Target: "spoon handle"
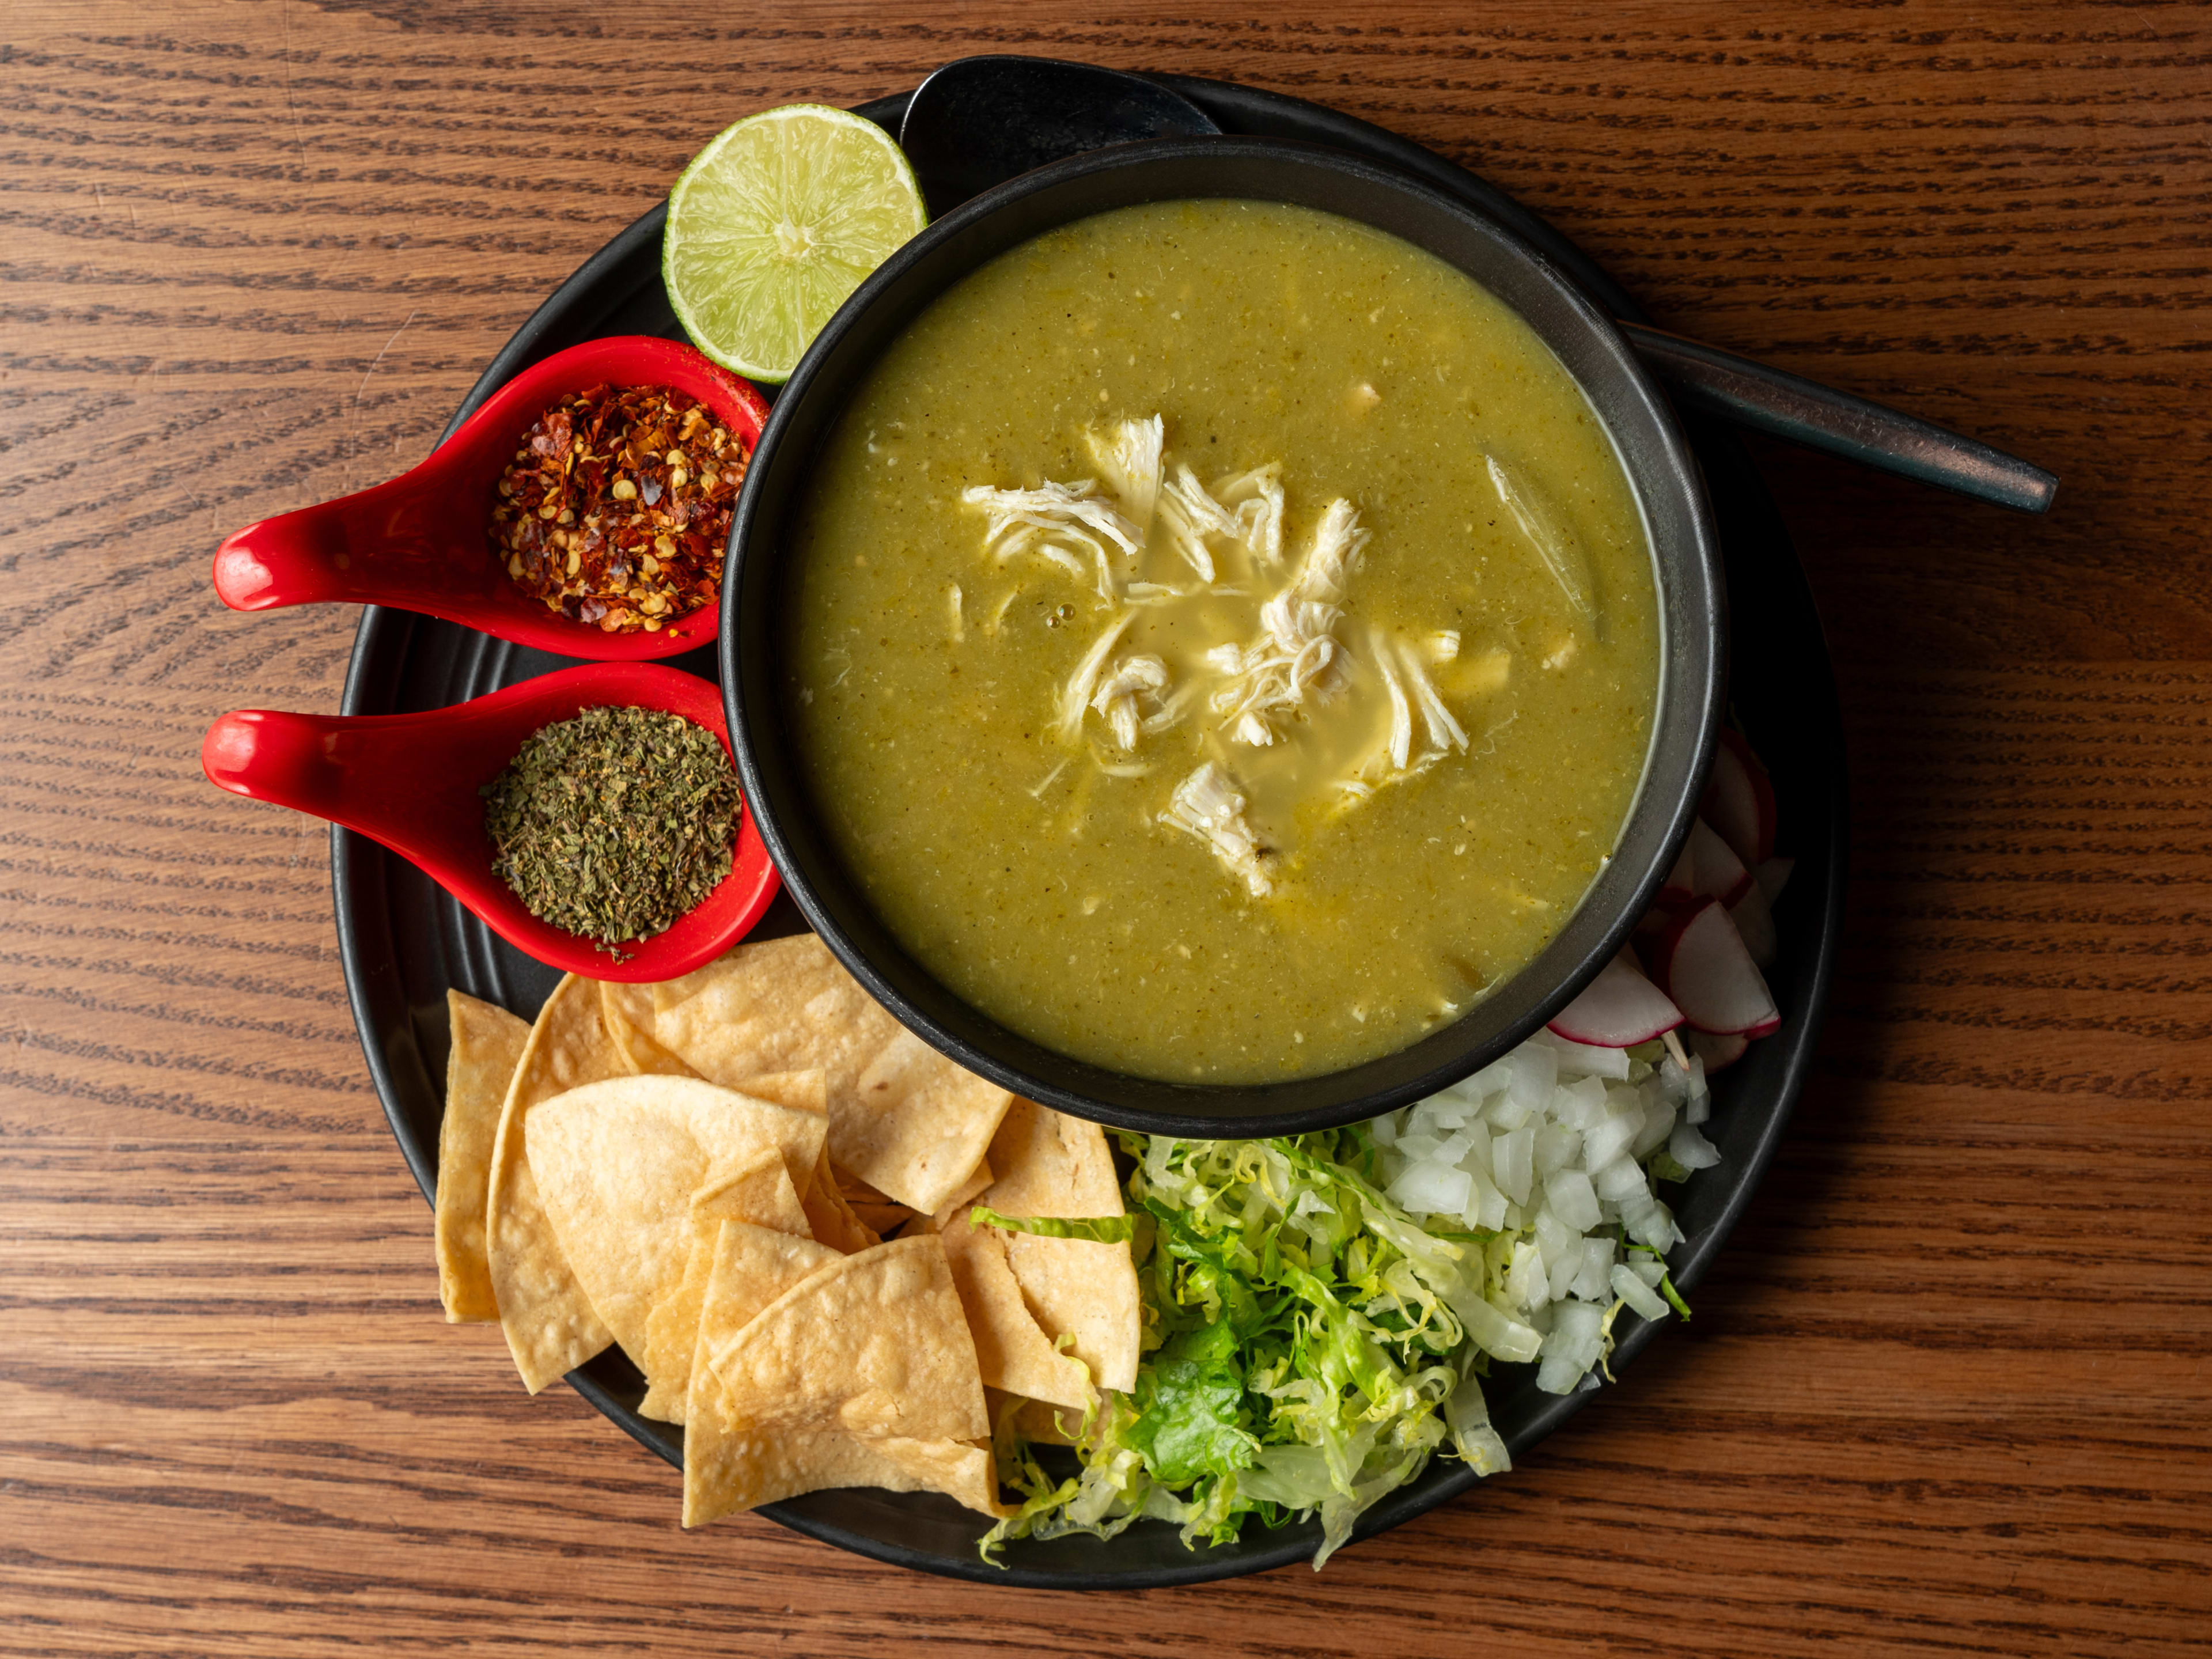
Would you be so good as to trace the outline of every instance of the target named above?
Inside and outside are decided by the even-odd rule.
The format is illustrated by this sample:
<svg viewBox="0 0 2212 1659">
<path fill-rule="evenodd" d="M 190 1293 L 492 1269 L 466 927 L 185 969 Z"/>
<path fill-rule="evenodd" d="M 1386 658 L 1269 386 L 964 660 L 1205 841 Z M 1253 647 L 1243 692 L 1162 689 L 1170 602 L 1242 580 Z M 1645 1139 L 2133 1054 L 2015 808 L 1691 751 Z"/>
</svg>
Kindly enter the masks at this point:
<svg viewBox="0 0 2212 1659">
<path fill-rule="evenodd" d="M 1666 381 L 1683 403 L 1759 431 L 2004 507 L 2038 514 L 2050 508 L 2058 483 L 2054 475 L 1993 447 L 1894 410 L 1718 349 L 1639 325 L 1620 322 L 1618 325 L 1647 367 Z"/>
</svg>

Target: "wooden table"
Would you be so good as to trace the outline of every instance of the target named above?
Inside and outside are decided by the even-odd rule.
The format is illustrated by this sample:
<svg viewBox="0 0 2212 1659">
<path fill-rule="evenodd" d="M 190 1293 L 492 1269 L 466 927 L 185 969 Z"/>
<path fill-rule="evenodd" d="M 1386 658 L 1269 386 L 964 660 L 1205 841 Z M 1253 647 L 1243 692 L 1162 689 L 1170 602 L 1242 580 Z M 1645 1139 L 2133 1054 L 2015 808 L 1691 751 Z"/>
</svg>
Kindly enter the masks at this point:
<svg viewBox="0 0 2212 1659">
<path fill-rule="evenodd" d="M 447 8 L 435 1 L 14 3 L 1 18 L 1 567 L 21 620 L 0 640 L 0 1653 L 540 1651 L 1439 1652 L 2179 1652 L 2203 1642 L 2212 1605 L 2212 545 L 2206 538 L 2212 12 L 2186 5 L 1341 3 L 1100 24 L 1091 8 L 834 3 Z M 207 586 L 211 548 L 241 523 L 373 483 L 420 457 L 485 360 L 562 275 L 653 201 L 705 137 L 752 108 L 880 94 L 955 55 L 1005 48 L 1237 78 L 1347 108 L 1466 159 L 1579 238 L 1668 325 L 1983 435 L 2063 475 L 2057 510 L 2030 521 L 1773 445 L 1758 450 L 1813 575 L 1836 651 L 1852 743 L 1856 848 L 1850 929 L 1816 1085 L 1695 1316 L 1508 1479 L 1331 1564 L 1188 1591 L 1092 1598 L 983 1589 L 883 1570 L 750 1519 L 684 1534 L 675 1477 L 563 1389 L 526 1400 L 491 1330 L 439 1322 L 425 1210 L 382 1121 L 348 1015 L 334 944 L 321 825 L 213 792 L 195 764 L 204 726 L 232 705 L 334 708 L 356 621 L 343 610 L 230 616 Z"/>
</svg>

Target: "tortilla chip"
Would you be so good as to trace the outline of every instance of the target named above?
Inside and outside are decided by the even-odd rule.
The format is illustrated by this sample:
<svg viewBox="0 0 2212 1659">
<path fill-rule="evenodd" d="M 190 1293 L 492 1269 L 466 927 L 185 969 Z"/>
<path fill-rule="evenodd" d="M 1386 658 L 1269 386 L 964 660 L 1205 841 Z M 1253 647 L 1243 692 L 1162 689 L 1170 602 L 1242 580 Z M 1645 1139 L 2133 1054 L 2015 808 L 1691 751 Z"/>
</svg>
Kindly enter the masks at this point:
<svg viewBox="0 0 2212 1659">
<path fill-rule="evenodd" d="M 1125 1214 L 1124 1199 L 1104 1131 L 1100 1126 L 1018 1097 L 1012 1101 L 991 1143 L 988 1163 L 998 1176 L 982 1200 L 988 1206 L 1010 1217 L 1095 1218 Z"/>
<path fill-rule="evenodd" d="M 943 1228 L 941 1236 L 976 1352 L 980 1374 L 986 1387 L 1075 1407 L 1079 1414 L 1092 1395 L 1085 1366 L 1057 1350 L 1025 1303 L 1023 1291 L 1008 1264 L 1004 1237 L 997 1229 L 973 1227 L 964 1210 Z"/>
<path fill-rule="evenodd" d="M 1013 1097 L 1010 1092 L 958 1066 L 902 1027 L 872 1059 L 854 1085 L 855 1108 L 841 1124 L 833 1118 L 832 1147 L 838 1161 L 896 1200 L 918 1211 L 938 1213 L 970 1182 Z"/>
<path fill-rule="evenodd" d="M 579 1086 L 627 1074 L 628 1068 L 606 1033 L 597 982 L 570 974 L 561 981 L 538 1014 L 502 1105 L 488 1183 L 486 1218 L 487 1259 L 503 1330 L 526 1389 L 533 1395 L 609 1346 L 613 1338 L 567 1265 L 551 1223 L 541 1206 L 526 1149 L 528 1118 L 538 1104 Z"/>
<path fill-rule="evenodd" d="M 828 1073 L 820 1066 L 799 1070 L 753 1075 L 730 1085 L 748 1095 L 826 1118 L 828 1111 Z"/>
<path fill-rule="evenodd" d="M 1091 1378 L 1101 1387 L 1127 1393 L 1134 1388 L 1140 1333 L 1140 1297 L 1129 1244 L 1040 1237 L 1016 1232 L 1005 1235 L 1007 1261 L 1031 1312 L 1049 1339 L 1070 1338 L 1073 1354 L 1089 1368 Z"/>
<path fill-rule="evenodd" d="M 979 1163 L 969 1178 L 938 1213 L 940 1223 L 979 1198 L 995 1183 L 994 1167 L 987 1158 Z M 1008 1214 L 1012 1212 L 1000 1212 Z"/>
<path fill-rule="evenodd" d="M 695 1218 L 701 1223 L 684 1285 L 677 1293 L 655 1309 L 648 1320 L 649 1387 L 641 1413 L 678 1424 L 688 1420 L 691 1376 L 763 1308 L 805 1277 L 838 1259 L 838 1251 L 797 1233 L 761 1226 L 742 1218 L 715 1218 L 708 1208 L 695 1208 Z"/>
<path fill-rule="evenodd" d="M 697 1526 L 731 1512 L 830 1486 L 872 1486 L 900 1492 L 935 1489 L 994 1518 L 1003 1516 L 991 1454 L 968 1437 L 860 1436 L 837 1424 L 844 1408 L 866 1399 L 870 1422 L 886 1396 L 940 1389 L 972 1395 L 972 1413 L 939 1412 L 936 1421 L 984 1422 L 981 1387 L 961 1370 L 953 1335 L 966 1339 L 940 1246 L 884 1245 L 867 1257 L 835 1258 L 755 1313 L 752 1298 L 780 1273 L 803 1269 L 809 1253 L 824 1249 L 730 1222 L 718 1232 L 713 1280 L 702 1315 L 685 1438 L 684 1525 Z M 811 1366 L 814 1419 L 763 1423 L 740 1402 L 793 1358 Z M 853 1383 L 871 1384 L 856 1397 Z"/>
<path fill-rule="evenodd" d="M 645 1361 L 647 1317 L 684 1279 L 694 1242 L 693 1196 L 704 1185 L 755 1172 L 764 1152 L 781 1160 L 787 1181 L 791 1169 L 809 1170 L 818 1158 L 826 1121 L 810 1113 L 757 1100 L 696 1079 L 635 1074 L 589 1085 L 539 1105 L 531 1114 L 527 1162 L 571 1271 L 601 1320 L 635 1360 Z"/>
<path fill-rule="evenodd" d="M 651 985 L 599 982 L 603 1017 L 610 1038 L 631 1072 L 636 1073 L 695 1077 L 699 1075 L 652 1035 L 653 1015 Z"/>
<path fill-rule="evenodd" d="M 439 1141 L 438 1174 L 434 1205 L 434 1243 L 441 1301 L 448 1322 L 497 1321 L 500 1312 L 487 1259 L 485 1216 L 489 1182 L 502 1104 L 530 1034 L 530 1025 L 505 1010 L 451 989 L 447 995 L 452 1041 Z"/>
<path fill-rule="evenodd" d="M 691 1196 L 690 1206 L 697 1237 L 710 1247 L 715 1228 L 722 1219 L 732 1219 L 804 1237 L 810 1236 L 806 1218 L 784 1152 L 765 1152 L 737 1170 L 714 1170 Z"/>
<path fill-rule="evenodd" d="M 734 1427 L 719 1411 L 698 1413 L 686 1427 L 683 1526 L 699 1527 L 726 1515 L 817 1490 L 863 1486 L 896 1492 L 938 1491 L 988 1516 L 1000 1519 L 1012 1511 L 1000 1501 L 993 1455 L 988 1448 L 955 1441 L 932 1442 L 896 1437 L 863 1440 L 841 1431 Z"/>
<path fill-rule="evenodd" d="M 902 1205 L 929 1214 L 942 1210 L 982 1157 L 1012 1097 L 965 1072 L 908 1035 L 839 964 L 817 935 L 808 934 L 739 946 L 694 975 L 653 987 L 654 1036 L 702 1075 L 735 1086 L 760 1072 L 822 1066 L 827 1073 L 830 1151 L 836 1162 Z"/>
<path fill-rule="evenodd" d="M 848 1255 L 872 1248 L 882 1241 L 880 1235 L 863 1223 L 844 1197 L 826 1150 L 804 1202 L 813 1237 Z"/>
<path fill-rule="evenodd" d="M 715 1237 L 725 1218 L 807 1240 L 807 1219 L 781 1153 L 765 1151 L 748 1167 L 722 1178 L 711 1177 L 691 1196 L 691 1241 L 681 1280 L 653 1304 L 646 1318 L 643 1352 L 635 1357 L 648 1384 L 640 1413 L 663 1421 L 683 1423 L 701 1316 L 714 1262 Z M 837 1253 L 823 1247 L 820 1259 L 825 1262 Z"/>
<path fill-rule="evenodd" d="M 796 1429 L 840 1428 L 866 1438 L 980 1440 L 989 1434 L 974 1346 L 941 1239 L 924 1235 L 883 1244 L 825 1266 L 779 1297 L 712 1355 L 721 1408 L 732 1424 Z M 695 1369 L 694 1404 L 701 1384 Z"/>
</svg>

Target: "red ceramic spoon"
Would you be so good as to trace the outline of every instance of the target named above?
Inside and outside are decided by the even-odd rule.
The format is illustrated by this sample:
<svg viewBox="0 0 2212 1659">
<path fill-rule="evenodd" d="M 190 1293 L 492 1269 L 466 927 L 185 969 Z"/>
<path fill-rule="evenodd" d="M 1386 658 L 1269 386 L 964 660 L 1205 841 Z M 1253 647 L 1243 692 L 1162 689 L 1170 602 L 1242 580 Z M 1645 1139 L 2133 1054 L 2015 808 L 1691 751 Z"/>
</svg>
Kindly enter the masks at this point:
<svg viewBox="0 0 2212 1659">
<path fill-rule="evenodd" d="M 599 979 L 633 982 L 679 978 L 729 949 L 756 924 L 778 890 L 779 879 L 749 812 L 742 816 L 730 874 L 695 909 L 652 939 L 624 944 L 625 961 L 535 918 L 493 870 L 478 788 L 499 773 L 526 738 L 543 726 L 599 705 L 632 705 L 678 714 L 712 731 L 728 750 L 728 737 L 719 691 L 712 684 L 672 668 L 643 664 L 599 664 L 560 671 L 451 708 L 410 714 L 344 718 L 249 709 L 226 714 L 211 726 L 203 743 L 203 769 L 218 787 L 322 817 L 361 832 L 412 861 L 510 943 L 549 965 Z"/>
<path fill-rule="evenodd" d="M 697 399 L 751 450 L 769 412 L 756 388 L 689 346 L 654 337 L 602 337 L 569 349 L 526 369 L 501 388 L 447 441 L 408 473 L 364 491 L 251 525 L 226 539 L 215 556 L 214 582 L 218 595 L 234 610 L 258 611 L 318 601 L 377 605 L 426 613 L 559 655 L 602 661 L 646 661 L 697 648 L 716 635 L 719 606 L 712 602 L 656 631 L 613 635 L 558 614 L 526 596 L 509 579 L 489 545 L 487 529 L 496 483 L 531 424 L 561 397 L 603 384 L 668 386 Z"/>
</svg>

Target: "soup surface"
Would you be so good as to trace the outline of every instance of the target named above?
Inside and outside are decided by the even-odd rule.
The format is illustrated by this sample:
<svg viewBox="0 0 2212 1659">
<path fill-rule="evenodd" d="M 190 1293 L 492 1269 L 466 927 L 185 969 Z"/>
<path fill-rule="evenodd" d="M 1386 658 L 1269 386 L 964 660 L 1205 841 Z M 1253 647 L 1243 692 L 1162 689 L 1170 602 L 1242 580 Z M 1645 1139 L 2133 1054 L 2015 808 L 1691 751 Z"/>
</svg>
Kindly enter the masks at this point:
<svg viewBox="0 0 2212 1659">
<path fill-rule="evenodd" d="M 1659 654 L 1652 562 L 1640 513 L 1610 441 L 1573 380 L 1517 315 L 1452 267 L 1392 236 L 1318 210 L 1243 201 L 1182 201 L 1117 210 L 1051 231 L 982 267 L 932 305 L 885 355 L 830 434 L 796 526 L 787 695 L 821 819 L 863 889 L 914 957 L 981 1011 L 1048 1047 L 1123 1071 L 1175 1080 L 1257 1082 L 1335 1069 L 1405 1047 L 1522 967 L 1570 915 L 1613 848 L 1643 772 Z"/>
</svg>

